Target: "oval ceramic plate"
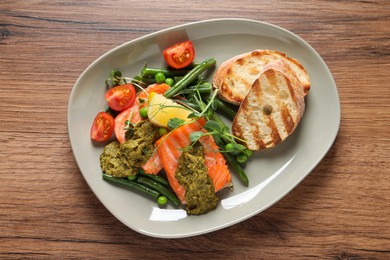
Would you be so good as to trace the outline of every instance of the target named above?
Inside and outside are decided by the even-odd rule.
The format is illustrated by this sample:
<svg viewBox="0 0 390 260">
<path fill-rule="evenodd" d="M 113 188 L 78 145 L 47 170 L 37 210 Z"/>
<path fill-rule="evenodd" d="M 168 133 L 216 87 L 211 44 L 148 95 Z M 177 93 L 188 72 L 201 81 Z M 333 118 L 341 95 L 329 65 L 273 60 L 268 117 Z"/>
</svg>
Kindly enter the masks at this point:
<svg viewBox="0 0 390 260">
<path fill-rule="evenodd" d="M 338 131 L 340 122 L 340 107 L 337 89 L 329 69 L 316 51 L 306 42 L 294 34 L 282 28 L 258 21 L 238 19 L 217 19 L 191 23 L 170 28 L 133 40 L 113 49 L 96 60 L 84 71 L 75 84 L 70 97 L 68 111 L 68 128 L 72 149 L 79 167 L 87 183 L 106 208 L 118 219 L 133 230 L 149 236 L 164 238 L 176 238 L 198 235 L 224 228 L 244 220 L 261 212 L 275 203 L 290 191 L 309 174 L 325 155 L 334 141 Z M 102 180 L 99 159 L 102 147 L 94 145 L 90 140 L 89 133 L 92 122 L 97 113 L 105 109 L 106 105 L 104 98 L 105 87 L 104 82 L 112 69 L 119 68 L 125 76 L 138 75 L 145 63 L 152 67 L 164 66 L 161 50 L 170 45 L 188 39 L 193 42 L 196 52 L 196 62 L 212 57 L 217 60 L 217 65 L 235 55 L 257 49 L 265 49 L 278 50 L 300 61 L 307 70 L 311 80 L 312 89 L 306 98 L 306 111 L 298 127 L 288 139 L 275 148 L 257 152 L 245 168 L 250 181 L 249 187 L 244 187 L 233 174 L 234 191 L 224 191 L 218 195 L 221 199 L 217 209 L 202 216 L 187 216 L 184 210 L 171 208 L 159 209 L 156 204 L 140 195 L 109 184 Z"/>
</svg>

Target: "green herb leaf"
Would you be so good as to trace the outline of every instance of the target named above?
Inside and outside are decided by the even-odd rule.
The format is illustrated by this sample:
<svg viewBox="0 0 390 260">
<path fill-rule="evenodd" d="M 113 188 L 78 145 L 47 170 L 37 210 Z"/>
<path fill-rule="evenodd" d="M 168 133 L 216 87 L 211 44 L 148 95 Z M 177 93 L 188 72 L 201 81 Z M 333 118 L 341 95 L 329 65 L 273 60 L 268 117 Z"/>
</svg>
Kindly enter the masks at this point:
<svg viewBox="0 0 390 260">
<path fill-rule="evenodd" d="M 127 140 L 131 139 L 134 135 L 135 131 L 134 128 L 127 128 L 129 129 L 124 129 L 126 130 L 125 135 L 125 140 Z"/>
<path fill-rule="evenodd" d="M 106 81 L 106 86 L 109 88 L 111 88 L 119 85 L 126 84 L 126 80 L 122 77 L 122 73 L 117 69 L 113 69 L 115 70 L 112 70 L 109 77 Z"/>
<path fill-rule="evenodd" d="M 199 140 L 198 139 L 204 135 L 204 132 L 198 131 L 196 132 L 192 132 L 189 137 L 190 137 L 191 142 L 195 142 Z"/>
<path fill-rule="evenodd" d="M 222 134 L 223 134 L 223 130 L 219 124 L 215 121 L 211 120 L 208 120 L 204 126 L 205 129 L 210 132 L 216 132 Z"/>
<path fill-rule="evenodd" d="M 211 104 L 211 109 L 214 111 L 216 111 L 218 107 L 217 103 L 216 103 L 214 99 Z"/>
<path fill-rule="evenodd" d="M 112 79 L 119 78 L 123 77 L 122 76 L 122 73 L 117 69 L 113 69 L 115 70 L 112 70 L 110 75 Z"/>
<path fill-rule="evenodd" d="M 240 144 L 236 143 L 234 145 L 234 149 L 238 151 L 245 151 L 247 148 L 244 146 Z"/>
<path fill-rule="evenodd" d="M 198 119 L 199 117 L 199 113 L 197 112 L 192 112 L 194 113 L 190 113 L 187 117 L 187 118 L 191 118 Z"/>
<path fill-rule="evenodd" d="M 185 120 L 177 118 L 173 118 L 169 120 L 168 123 L 168 128 L 173 129 L 177 128 L 184 124 Z"/>
</svg>

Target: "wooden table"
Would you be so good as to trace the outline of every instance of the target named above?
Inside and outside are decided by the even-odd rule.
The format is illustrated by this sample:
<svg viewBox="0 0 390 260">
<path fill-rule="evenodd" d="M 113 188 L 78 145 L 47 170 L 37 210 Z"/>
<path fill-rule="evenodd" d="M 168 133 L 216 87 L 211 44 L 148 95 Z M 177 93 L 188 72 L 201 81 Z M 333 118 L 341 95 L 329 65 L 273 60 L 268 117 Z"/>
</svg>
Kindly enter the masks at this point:
<svg viewBox="0 0 390 260">
<path fill-rule="evenodd" d="M 37 1 L 1 0 L 0 5 L 0 137 L 0 259 L 92 259 L 192 258 L 271 259 L 333 258 L 338 259 L 390 259 L 390 139 L 390 1 L 255 1 L 251 0 L 231 1 L 106 1 Z M 238 17 L 260 20 L 281 26 L 299 35 L 317 50 L 329 67 L 337 84 L 342 107 L 341 126 L 337 139 L 325 158 L 302 183 L 275 205 L 263 212 L 241 223 L 216 232 L 190 238 L 170 240 L 147 237 L 133 231 L 122 224 L 107 211 L 94 195 L 82 177 L 71 150 L 67 129 L 67 106 L 70 93 L 77 78 L 89 64 L 102 54 L 119 44 L 168 27 L 194 21 L 225 17 Z"/>
</svg>

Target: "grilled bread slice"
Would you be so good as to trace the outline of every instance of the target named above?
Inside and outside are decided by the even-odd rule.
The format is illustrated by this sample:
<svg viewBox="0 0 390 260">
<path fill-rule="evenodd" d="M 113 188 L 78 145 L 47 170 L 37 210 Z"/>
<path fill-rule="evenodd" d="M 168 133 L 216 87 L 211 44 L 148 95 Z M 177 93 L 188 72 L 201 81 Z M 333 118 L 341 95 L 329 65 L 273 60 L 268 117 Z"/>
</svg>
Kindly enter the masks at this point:
<svg viewBox="0 0 390 260">
<path fill-rule="evenodd" d="M 267 64 L 274 61 L 281 60 L 285 62 L 290 69 L 296 76 L 302 85 L 304 93 L 307 93 L 310 89 L 310 80 L 308 74 L 302 65 L 296 60 L 288 57 L 283 53 L 277 51 L 267 50 L 257 50 L 239 55 L 238 55 L 222 63 L 218 68 L 213 79 L 213 84 L 214 88 L 219 89 L 219 94 L 220 98 L 235 105 L 240 105 L 254 82 L 264 70 Z"/>
<path fill-rule="evenodd" d="M 245 141 L 244 145 L 249 149 L 254 150 L 258 150 L 273 147 L 287 138 L 296 128 L 305 110 L 304 93 L 303 89 L 297 77 L 293 75 L 289 75 L 280 69 L 270 68 L 266 70 L 255 80 L 243 101 L 232 124 L 232 133 Z"/>
</svg>

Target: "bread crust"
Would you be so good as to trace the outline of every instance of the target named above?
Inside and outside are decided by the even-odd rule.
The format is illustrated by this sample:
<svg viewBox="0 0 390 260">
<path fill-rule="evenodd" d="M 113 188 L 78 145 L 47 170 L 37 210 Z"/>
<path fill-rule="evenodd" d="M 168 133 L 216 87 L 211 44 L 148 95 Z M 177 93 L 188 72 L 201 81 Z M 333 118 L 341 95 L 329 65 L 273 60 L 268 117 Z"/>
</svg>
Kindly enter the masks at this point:
<svg viewBox="0 0 390 260">
<path fill-rule="evenodd" d="M 254 51 L 235 56 L 222 63 L 218 68 L 213 79 L 213 87 L 219 90 L 219 97 L 224 100 L 235 105 L 240 105 L 246 96 L 253 83 L 265 69 L 269 69 L 269 63 L 280 60 L 284 62 L 285 66 L 289 66 L 290 73 L 295 75 L 303 89 L 304 95 L 310 90 L 310 80 L 308 74 L 302 65 L 296 60 L 287 56 L 283 53 L 271 50 L 254 50 Z"/>
<path fill-rule="evenodd" d="M 253 83 L 248 93 L 242 102 L 232 125 L 232 133 L 241 139 L 245 140 L 244 145 L 251 150 L 258 150 L 273 147 L 281 142 L 293 133 L 301 119 L 305 110 L 304 89 L 300 83 L 296 76 L 289 74 L 288 67 L 283 66 L 283 63 L 278 63 L 271 67 L 265 69 Z"/>
</svg>

